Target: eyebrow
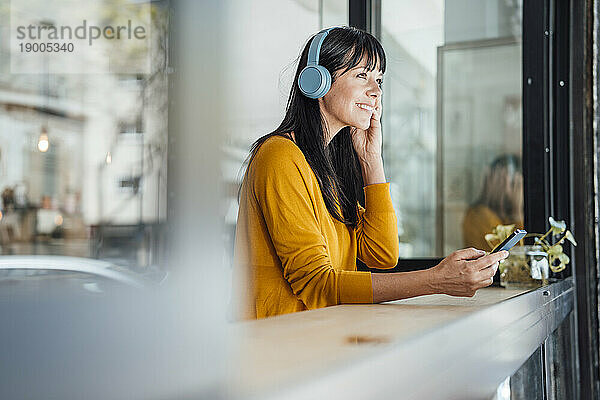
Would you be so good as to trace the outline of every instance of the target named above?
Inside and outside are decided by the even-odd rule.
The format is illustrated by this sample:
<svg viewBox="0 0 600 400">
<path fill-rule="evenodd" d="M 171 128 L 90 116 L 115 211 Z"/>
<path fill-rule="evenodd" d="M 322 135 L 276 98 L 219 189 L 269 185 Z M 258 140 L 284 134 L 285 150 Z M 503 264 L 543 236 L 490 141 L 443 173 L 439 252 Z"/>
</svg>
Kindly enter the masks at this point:
<svg viewBox="0 0 600 400">
<path fill-rule="evenodd" d="M 361 66 L 357 66 L 351 69 L 354 70 L 360 69 L 365 70 L 366 68 L 366 66 L 364 65 L 359 65 Z M 379 71 L 379 72 L 381 76 L 385 75 L 383 73 Z"/>
</svg>

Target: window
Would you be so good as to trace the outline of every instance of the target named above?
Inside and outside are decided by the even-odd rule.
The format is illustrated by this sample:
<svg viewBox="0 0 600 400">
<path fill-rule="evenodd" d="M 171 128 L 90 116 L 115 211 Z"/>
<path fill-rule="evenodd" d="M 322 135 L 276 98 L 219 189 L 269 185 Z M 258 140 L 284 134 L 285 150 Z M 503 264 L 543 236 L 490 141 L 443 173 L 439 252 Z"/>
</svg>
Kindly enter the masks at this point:
<svg viewBox="0 0 600 400">
<path fill-rule="evenodd" d="M 227 98 L 230 99 L 228 107 L 228 127 L 229 133 L 224 151 L 223 173 L 228 196 L 223 211 L 225 215 L 227 248 L 232 252 L 238 208 L 237 199 L 237 192 L 241 177 L 239 173 L 252 143 L 260 137 L 274 130 L 283 118 L 289 93 L 297 66 L 296 60 L 302 48 L 311 36 L 323 27 L 348 24 L 348 5 L 346 0 L 314 0 L 310 1 L 292 0 L 281 1 L 269 0 L 260 0 L 249 2 L 239 2 L 230 11 L 228 19 L 234 22 L 227 42 L 230 62 L 228 66 Z"/>
<path fill-rule="evenodd" d="M 424 257 L 442 257 L 459 248 L 473 246 L 489 250 L 483 236 L 499 223 L 522 223 L 523 204 L 521 162 L 521 10 L 519 4 L 502 1 L 429 1 L 420 3 L 384 0 L 381 5 L 381 39 L 387 55 L 387 69 L 384 86 L 383 110 L 384 158 L 387 178 L 391 183 L 392 198 L 397 212 L 401 258 Z M 489 199 L 491 195 L 501 198 L 502 208 Z"/>
<path fill-rule="evenodd" d="M 0 191 L 2 195 L 0 227 L 0 255 L 57 255 L 99 258 L 132 268 L 158 268 L 158 242 L 165 219 L 166 189 L 167 105 L 167 49 L 168 14 L 167 1 L 117 3 L 79 2 L 76 8 L 60 6 L 41 10 L 28 3 L 23 4 L 0 2 L 0 153 Z M 124 30 L 121 39 L 104 40 L 98 37 L 92 45 L 75 41 L 76 60 L 69 59 L 69 52 L 40 52 L 34 58 L 20 57 L 10 26 L 33 24 L 65 31 L 79 28 L 83 33 L 82 19 L 88 26 L 127 26 L 127 21 L 144 32 L 144 39 L 129 40 Z M 85 49 L 101 49 L 97 52 L 85 53 Z M 36 12 L 43 13 L 43 21 L 35 16 Z"/>
</svg>

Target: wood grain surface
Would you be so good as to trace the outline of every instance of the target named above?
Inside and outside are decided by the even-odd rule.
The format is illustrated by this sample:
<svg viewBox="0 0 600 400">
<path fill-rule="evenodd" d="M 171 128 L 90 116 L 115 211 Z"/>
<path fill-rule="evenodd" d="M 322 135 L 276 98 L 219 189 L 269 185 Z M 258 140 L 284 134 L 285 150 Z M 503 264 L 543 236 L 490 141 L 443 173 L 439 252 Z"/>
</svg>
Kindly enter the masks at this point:
<svg viewBox="0 0 600 400">
<path fill-rule="evenodd" d="M 305 383 L 313 377 L 357 360 L 375 356 L 392 343 L 411 339 L 489 306 L 526 292 L 528 290 L 510 290 L 493 287 L 479 290 L 473 298 L 462 298 L 443 295 L 433 295 L 379 304 L 359 305 L 342 305 L 236 324 L 236 334 L 239 346 L 234 353 L 239 355 L 231 369 L 232 391 L 246 396 L 272 392 L 283 386 Z"/>
</svg>

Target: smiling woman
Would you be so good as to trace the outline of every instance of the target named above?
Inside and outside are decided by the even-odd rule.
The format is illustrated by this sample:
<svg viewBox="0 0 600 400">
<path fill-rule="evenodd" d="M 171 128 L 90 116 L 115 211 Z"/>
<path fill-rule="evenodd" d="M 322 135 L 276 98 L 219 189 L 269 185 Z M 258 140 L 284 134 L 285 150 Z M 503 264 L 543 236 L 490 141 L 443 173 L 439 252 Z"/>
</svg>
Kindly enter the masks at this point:
<svg viewBox="0 0 600 400">
<path fill-rule="evenodd" d="M 505 253 L 486 256 L 474 249 L 461 250 L 430 270 L 407 273 L 377 274 L 357 270 L 357 257 L 372 269 L 387 269 L 396 266 L 399 253 L 396 218 L 384 172 L 382 157 L 381 112 L 382 79 L 386 66 L 385 53 L 379 41 L 368 33 L 354 28 L 338 27 L 318 32 L 305 46 L 299 61 L 285 116 L 279 128 L 254 142 L 240 192 L 240 204 L 236 234 L 235 261 L 236 292 L 239 296 L 240 317 L 247 320 L 346 303 L 372 303 L 434 293 L 470 296 L 479 288 L 490 284 L 499 260 L 506 257 Z M 364 193 L 365 207 L 360 206 L 361 189 Z"/>
<path fill-rule="evenodd" d="M 331 125 L 328 129 L 336 133 L 346 126 L 350 126 L 359 127 L 364 130 L 369 128 L 371 120 L 375 112 L 381 115 L 381 99 L 382 91 L 381 89 L 383 73 L 377 65 L 374 70 L 369 70 L 368 66 L 366 61 L 362 61 L 360 65 L 346 72 L 341 73 L 334 83 L 335 87 L 331 92 L 335 92 L 335 96 L 328 96 L 323 98 L 323 113 L 326 119 Z M 355 99 L 355 102 L 348 102 L 347 99 Z M 377 114 L 375 120 L 378 120 Z M 360 110 L 356 110 L 357 106 Z"/>
<path fill-rule="evenodd" d="M 238 269 L 236 276 L 244 318 L 257 318 L 342 303 L 372 302 L 371 273 L 355 271 L 357 254 L 372 266 L 395 267 L 398 254 L 395 220 L 381 159 L 380 119 L 381 76 L 385 71 L 385 54 L 380 44 L 372 35 L 353 28 L 335 28 L 318 33 L 303 47 L 295 77 L 296 83 L 309 61 L 330 73 L 330 89 L 318 98 L 311 98 L 301 92 L 301 83 L 292 86 L 284 120 L 275 131 L 257 140 L 252 147 L 248 168 L 242 185 L 236 237 L 235 259 Z M 365 209 L 359 206 L 361 170 L 364 180 L 374 184 L 364 189 L 368 207 L 371 202 L 379 208 L 379 214 L 365 214 Z M 322 47 L 313 46 L 321 38 Z"/>
</svg>

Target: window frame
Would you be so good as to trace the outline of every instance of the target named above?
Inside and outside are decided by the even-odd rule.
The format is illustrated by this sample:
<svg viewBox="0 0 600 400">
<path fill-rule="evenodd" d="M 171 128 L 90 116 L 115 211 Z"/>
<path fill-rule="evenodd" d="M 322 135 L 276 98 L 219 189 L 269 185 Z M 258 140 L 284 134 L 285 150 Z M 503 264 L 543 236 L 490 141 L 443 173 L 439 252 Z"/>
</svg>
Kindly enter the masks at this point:
<svg viewBox="0 0 600 400">
<path fill-rule="evenodd" d="M 369 32 L 381 41 L 381 10 L 382 0 L 348 0 L 349 10 L 349 25 Z M 383 273 L 403 272 L 427 269 L 439 263 L 444 258 L 434 257 L 422 257 L 420 258 L 399 258 L 397 264 L 394 268 L 385 270 L 378 270 L 378 272 Z M 357 265 L 359 270 L 368 271 L 369 269 L 363 262 L 357 259 Z"/>
<path fill-rule="evenodd" d="M 572 373 L 576 378 L 575 398 L 597 398 L 600 394 L 600 372 L 597 367 L 600 363 L 598 306 L 600 302 L 598 286 L 599 265 L 598 244 L 598 199 L 593 186 L 600 187 L 600 176 L 597 165 L 598 132 L 594 130 L 594 120 L 600 125 L 600 113 L 593 99 L 600 98 L 600 87 L 594 75 L 598 56 L 594 51 L 594 33 L 600 31 L 599 23 L 593 18 L 600 13 L 600 4 L 591 0 L 575 1 L 529 0 L 523 2 L 522 33 L 522 74 L 524 210 L 525 225 L 531 232 L 545 232 L 549 225 L 548 216 L 566 220 L 579 243 L 571 255 L 571 266 L 559 278 L 574 277 L 576 288 L 576 304 L 574 310 L 576 325 L 576 339 L 571 349 L 578 360 Z M 369 31 L 381 40 L 381 0 L 349 0 L 349 25 Z M 442 258 L 401 258 L 396 267 L 388 272 L 394 272 L 428 268 L 438 263 Z"/>
</svg>

